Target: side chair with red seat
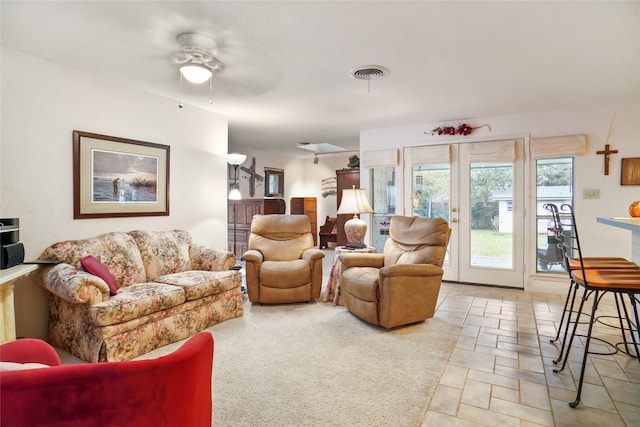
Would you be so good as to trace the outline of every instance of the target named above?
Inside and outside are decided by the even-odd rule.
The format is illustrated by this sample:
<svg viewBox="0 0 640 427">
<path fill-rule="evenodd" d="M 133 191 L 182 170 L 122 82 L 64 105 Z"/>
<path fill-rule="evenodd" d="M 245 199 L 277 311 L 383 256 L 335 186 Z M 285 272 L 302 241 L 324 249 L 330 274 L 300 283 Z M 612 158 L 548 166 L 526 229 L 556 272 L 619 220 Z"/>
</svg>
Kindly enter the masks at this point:
<svg viewBox="0 0 640 427">
<path fill-rule="evenodd" d="M 0 345 L 0 360 L 3 365 L 42 364 L 39 368 L 13 370 L 0 372 L 0 421 L 3 426 L 22 427 L 54 426 L 59 427 L 113 426 L 126 427 L 157 427 L 161 426 L 210 427 L 212 422 L 212 372 L 214 343 L 212 335 L 207 332 L 200 332 L 187 340 L 181 347 L 169 354 L 155 359 L 61 365 L 56 350 L 44 341 L 36 339 L 21 339 Z M 10 366 L 14 369 L 20 366 Z"/>
</svg>

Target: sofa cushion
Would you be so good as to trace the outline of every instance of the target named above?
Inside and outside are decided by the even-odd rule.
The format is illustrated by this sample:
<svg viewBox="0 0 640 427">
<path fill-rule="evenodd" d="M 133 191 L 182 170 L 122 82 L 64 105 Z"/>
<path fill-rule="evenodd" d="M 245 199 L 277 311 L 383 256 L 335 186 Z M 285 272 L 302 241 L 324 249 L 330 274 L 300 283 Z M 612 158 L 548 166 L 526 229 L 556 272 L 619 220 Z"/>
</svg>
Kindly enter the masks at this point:
<svg viewBox="0 0 640 427">
<path fill-rule="evenodd" d="M 166 284 L 144 282 L 146 283 L 135 284 L 119 290 L 118 294 L 106 301 L 91 306 L 90 313 L 93 323 L 98 326 L 104 326 L 111 325 L 123 322 L 176 306 L 185 302 L 185 293 L 182 288 Z"/>
<path fill-rule="evenodd" d="M 83 267 L 85 271 L 94 275 L 104 280 L 109 288 L 111 296 L 117 294 L 118 288 L 118 284 L 114 277 L 108 269 L 96 258 L 92 255 L 90 255 L 85 257 L 80 260 Z"/>
<path fill-rule="evenodd" d="M 135 241 L 140 252 L 146 273 L 146 280 L 151 281 L 160 276 L 190 270 L 191 264 L 189 253 L 189 249 L 192 243 L 191 235 L 188 232 L 179 230 L 169 231 L 149 231 L 137 230 L 128 233 Z"/>
<path fill-rule="evenodd" d="M 260 285 L 277 288 L 291 288 L 311 283 L 311 273 L 309 263 L 305 260 L 300 259 L 291 261 L 264 261 L 261 266 L 260 273 Z"/>
<path fill-rule="evenodd" d="M 113 232 L 86 239 L 62 241 L 54 244 L 45 249 L 39 259 L 53 259 L 72 265 L 81 270 L 81 259 L 89 255 L 95 256 L 112 274 L 121 288 L 129 285 L 147 281 L 143 262 L 135 241 L 128 233 L 118 232 Z"/>
<path fill-rule="evenodd" d="M 187 271 L 158 277 L 153 280 L 156 282 L 182 287 L 184 290 L 187 301 L 198 299 L 206 296 L 216 294 L 237 287 L 241 286 L 242 277 L 241 273 L 237 271 Z"/>
</svg>

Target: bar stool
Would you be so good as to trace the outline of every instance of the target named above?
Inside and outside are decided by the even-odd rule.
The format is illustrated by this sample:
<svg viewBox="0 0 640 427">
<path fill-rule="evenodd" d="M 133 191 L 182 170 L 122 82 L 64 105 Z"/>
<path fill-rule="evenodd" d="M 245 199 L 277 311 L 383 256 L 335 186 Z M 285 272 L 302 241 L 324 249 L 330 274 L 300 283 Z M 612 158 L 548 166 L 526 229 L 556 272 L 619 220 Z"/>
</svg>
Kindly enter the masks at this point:
<svg viewBox="0 0 640 427">
<path fill-rule="evenodd" d="M 580 318 L 583 312 L 586 301 L 593 295 L 593 301 L 589 318 L 589 323 L 586 338 L 579 381 L 575 400 L 569 403 L 570 407 L 575 408 L 580 402 L 585 371 L 591 343 L 594 323 L 599 320 L 596 316 L 599 305 L 603 297 L 608 293 L 613 293 L 618 314 L 619 326 L 622 336 L 623 342 L 613 345 L 615 354 L 623 343 L 625 348 L 625 353 L 640 360 L 638 332 L 639 319 L 638 312 L 638 296 L 640 292 L 640 270 L 636 269 L 588 268 L 590 258 L 583 258 L 578 235 L 575 225 L 575 217 L 572 206 L 565 204 L 560 207 L 569 212 L 573 231 L 573 239 L 564 238 L 563 245 L 567 250 L 568 240 L 575 240 L 575 246 L 571 249 L 576 251 L 578 256 L 577 260 L 580 267 L 572 270 L 568 264 L 567 266 L 572 282 L 576 288 L 573 299 L 578 287 L 583 288 L 583 292 L 570 338 L 566 346 L 566 354 L 561 369 L 553 369 L 554 373 L 561 372 L 566 365 L 577 330 Z M 624 301 L 626 295 L 633 313 L 630 313 Z M 571 323 L 570 316 L 567 322 L 567 331 Z M 562 343 L 564 349 L 566 338 L 566 333 Z M 627 331 L 630 336 L 631 344 L 627 338 Z M 573 310 L 573 300 L 570 309 Z"/>
<path fill-rule="evenodd" d="M 577 232 L 574 220 L 566 228 L 563 224 L 557 205 L 549 203 L 542 206 L 551 213 L 553 219 L 555 236 L 560 252 L 562 256 L 565 269 L 568 272 L 571 283 L 566 298 L 556 337 L 550 340 L 551 343 L 558 341 L 564 326 L 564 333 L 562 341 L 562 345 L 557 359 L 553 360 L 554 365 L 562 361 L 567 337 L 571 322 L 571 316 L 574 311 L 575 300 L 577 295 L 578 285 L 573 279 L 571 272 L 582 268 L 582 266 L 587 270 L 594 269 L 627 270 L 631 270 L 640 271 L 640 266 L 632 262 L 620 257 L 582 257 L 582 265 L 580 259 L 569 257 L 576 249 L 572 243 L 572 239 L 578 239 Z"/>
</svg>

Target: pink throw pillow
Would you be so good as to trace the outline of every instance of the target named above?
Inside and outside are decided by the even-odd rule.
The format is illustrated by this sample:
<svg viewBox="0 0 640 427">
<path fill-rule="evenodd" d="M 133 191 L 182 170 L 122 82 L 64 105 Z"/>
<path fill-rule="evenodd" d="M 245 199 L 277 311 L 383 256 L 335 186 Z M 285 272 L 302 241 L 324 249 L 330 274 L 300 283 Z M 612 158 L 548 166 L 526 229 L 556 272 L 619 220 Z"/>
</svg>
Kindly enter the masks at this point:
<svg viewBox="0 0 640 427">
<path fill-rule="evenodd" d="M 119 286 L 114 276 L 110 272 L 97 258 L 92 255 L 88 255 L 80 260 L 81 263 L 85 271 L 103 279 L 107 284 L 110 290 L 110 295 L 116 295 L 118 291 Z"/>
</svg>

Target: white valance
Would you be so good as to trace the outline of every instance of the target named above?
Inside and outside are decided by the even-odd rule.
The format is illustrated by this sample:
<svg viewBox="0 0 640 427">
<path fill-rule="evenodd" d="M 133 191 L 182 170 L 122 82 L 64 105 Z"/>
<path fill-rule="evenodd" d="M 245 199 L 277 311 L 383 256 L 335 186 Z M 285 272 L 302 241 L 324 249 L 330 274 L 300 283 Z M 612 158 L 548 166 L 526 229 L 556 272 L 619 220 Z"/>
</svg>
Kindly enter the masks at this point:
<svg viewBox="0 0 640 427">
<path fill-rule="evenodd" d="M 572 156 L 578 156 L 586 154 L 586 138 L 584 134 L 577 134 L 575 135 L 560 136 L 554 137 L 532 138 L 530 144 L 530 150 L 532 159 L 549 158 Z"/>
<path fill-rule="evenodd" d="M 479 143 L 469 143 L 469 161 L 476 162 L 492 162 L 490 163 L 506 162 L 510 163 L 516 160 L 515 144 L 515 140 L 505 140 L 501 141 L 490 141 Z"/>
<path fill-rule="evenodd" d="M 362 158 L 360 162 L 362 167 L 368 167 L 366 168 L 385 166 L 397 166 L 399 162 L 399 153 L 398 149 L 386 149 L 384 150 L 364 151 L 362 154 Z"/>
<path fill-rule="evenodd" d="M 411 164 L 416 165 L 423 164 L 450 163 L 450 144 L 445 145 L 439 145 L 429 146 L 413 147 L 409 148 L 409 153 Z"/>
</svg>

